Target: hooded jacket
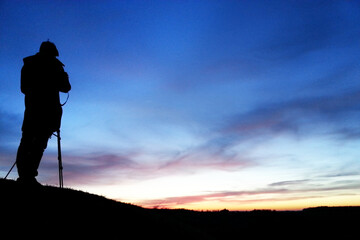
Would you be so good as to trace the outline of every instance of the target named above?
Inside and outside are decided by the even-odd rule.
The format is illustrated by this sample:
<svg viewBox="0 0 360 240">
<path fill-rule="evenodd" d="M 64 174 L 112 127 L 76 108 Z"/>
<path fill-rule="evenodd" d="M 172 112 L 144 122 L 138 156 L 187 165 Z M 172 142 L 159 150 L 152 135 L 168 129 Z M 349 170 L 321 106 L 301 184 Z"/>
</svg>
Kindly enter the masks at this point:
<svg viewBox="0 0 360 240">
<path fill-rule="evenodd" d="M 23 59 L 24 63 L 21 72 L 21 92 L 25 94 L 25 111 L 22 129 L 24 131 L 43 131 L 48 133 L 52 133 L 60 128 L 62 109 L 60 101 L 59 92 L 63 92 L 67 93 L 71 88 L 68 77 L 68 75 L 64 70 L 64 65 L 55 57 L 40 53 Z"/>
</svg>

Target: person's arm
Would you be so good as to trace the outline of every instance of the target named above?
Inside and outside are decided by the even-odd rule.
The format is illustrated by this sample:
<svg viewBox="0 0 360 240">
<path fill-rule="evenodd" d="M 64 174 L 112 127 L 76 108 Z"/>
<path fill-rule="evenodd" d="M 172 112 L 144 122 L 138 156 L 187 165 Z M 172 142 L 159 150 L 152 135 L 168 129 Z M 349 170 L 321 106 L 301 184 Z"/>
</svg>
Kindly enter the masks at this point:
<svg viewBox="0 0 360 240">
<path fill-rule="evenodd" d="M 23 94 L 27 94 L 30 90 L 30 88 L 28 78 L 29 72 L 29 68 L 28 66 L 24 64 L 24 65 L 21 70 L 21 81 L 20 85 L 21 91 Z"/>
<path fill-rule="evenodd" d="M 61 92 L 67 93 L 68 92 L 71 90 L 71 86 L 69 81 L 69 77 L 67 73 L 64 70 L 64 65 L 60 60 L 56 59 L 59 69 L 58 76 L 58 90 Z"/>
<path fill-rule="evenodd" d="M 61 76 L 59 87 L 59 91 L 66 93 L 70 91 L 71 90 L 71 86 L 69 80 L 68 74 L 64 71 L 62 73 L 62 78 Z"/>
</svg>

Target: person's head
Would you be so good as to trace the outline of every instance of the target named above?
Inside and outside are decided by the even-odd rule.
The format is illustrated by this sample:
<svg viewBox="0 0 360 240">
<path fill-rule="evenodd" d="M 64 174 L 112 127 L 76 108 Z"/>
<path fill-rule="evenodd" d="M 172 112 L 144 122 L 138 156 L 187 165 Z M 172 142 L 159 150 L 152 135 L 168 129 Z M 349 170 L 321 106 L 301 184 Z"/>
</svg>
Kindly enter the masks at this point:
<svg viewBox="0 0 360 240">
<path fill-rule="evenodd" d="M 46 55 L 50 56 L 55 57 L 59 56 L 59 53 L 54 43 L 53 43 L 48 40 L 49 41 L 42 42 L 39 52 L 44 55 Z"/>
</svg>

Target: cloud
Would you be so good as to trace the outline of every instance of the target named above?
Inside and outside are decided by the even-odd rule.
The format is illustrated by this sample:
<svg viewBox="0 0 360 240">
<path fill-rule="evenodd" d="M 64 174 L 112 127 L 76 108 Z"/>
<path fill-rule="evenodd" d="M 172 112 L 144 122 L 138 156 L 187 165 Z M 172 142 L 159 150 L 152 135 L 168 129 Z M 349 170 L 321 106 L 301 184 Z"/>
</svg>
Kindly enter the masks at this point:
<svg viewBox="0 0 360 240">
<path fill-rule="evenodd" d="M 242 191 L 227 191 L 207 194 L 190 196 L 171 197 L 162 199 L 157 199 L 145 201 L 141 202 L 140 204 L 145 207 L 175 207 L 178 205 L 184 205 L 194 203 L 198 203 L 206 201 L 229 201 L 229 198 L 235 198 L 233 197 L 239 198 L 243 196 L 254 196 L 262 194 L 282 194 L 288 191 L 284 189 L 268 189 L 266 190 Z M 236 200 L 239 201 L 239 199 Z"/>
<path fill-rule="evenodd" d="M 199 195 L 191 195 L 187 196 L 171 197 L 160 199 L 154 199 L 140 202 L 139 204 L 145 207 L 175 208 L 179 206 L 181 207 L 185 205 L 196 204 L 212 201 L 224 203 L 236 203 L 239 207 L 243 204 L 259 202 L 268 202 L 272 204 L 277 201 L 283 201 L 304 200 L 314 198 L 324 198 L 334 196 L 344 196 L 355 195 L 360 186 L 360 181 L 357 179 L 346 181 L 340 181 L 335 184 L 326 184 L 326 180 L 323 184 L 319 184 L 319 179 L 307 179 L 303 180 L 295 180 L 279 182 L 270 184 L 265 188 L 247 191 L 224 191 Z"/>
<path fill-rule="evenodd" d="M 341 172 L 333 173 L 321 176 L 319 177 L 330 178 L 344 177 L 353 176 L 360 176 L 360 171 L 352 171 L 348 172 Z"/>
<path fill-rule="evenodd" d="M 301 90 L 304 91 L 310 91 L 314 90 L 318 92 L 321 91 L 328 93 L 328 91 L 334 90 L 334 87 L 338 91 L 345 87 L 352 86 L 357 86 L 354 81 L 354 79 L 358 78 L 358 60 L 350 57 L 345 57 L 347 58 L 335 68 L 330 68 L 319 77 L 315 77 L 310 85 Z"/>
<path fill-rule="evenodd" d="M 11 142 L 15 141 L 19 141 L 19 139 L 17 138 L 21 131 L 22 120 L 22 116 L 20 116 L 17 114 L 12 113 L 2 109 L 0 109 L 0 145 L 3 146 L 8 144 Z"/>
<path fill-rule="evenodd" d="M 360 128 L 352 127 L 341 127 L 336 130 L 334 130 L 333 135 L 341 141 L 349 141 L 356 140 L 360 139 Z"/>
<path fill-rule="evenodd" d="M 66 182 L 71 185 L 84 184 L 89 185 L 93 184 L 108 183 L 119 180 L 118 176 L 126 171 L 137 168 L 133 165 L 137 165 L 126 155 L 104 154 L 79 156 L 64 154 L 62 157 L 64 170 L 63 171 Z M 49 154 L 42 161 L 39 171 L 39 175 L 45 182 L 52 183 L 56 183 L 58 178 L 57 174 L 54 174 L 58 168 L 58 164 L 57 155 Z"/>
<path fill-rule="evenodd" d="M 0 169 L 6 174 L 14 162 L 16 158 L 17 148 L 19 144 L 21 136 L 21 130 L 22 118 L 18 115 L 2 109 L 0 109 Z"/>
<path fill-rule="evenodd" d="M 351 141 L 360 139 L 360 128 L 358 124 L 360 116 L 358 113 L 360 109 L 360 90 L 355 90 L 351 92 L 314 97 L 306 97 L 295 99 L 291 101 L 272 103 L 265 103 L 247 112 L 235 115 L 223 121 L 220 126 L 209 134 L 204 134 L 202 143 L 190 149 L 185 150 L 175 156 L 163 166 L 169 168 L 189 166 L 201 168 L 211 168 L 229 171 L 242 169 L 257 165 L 257 159 L 252 158 L 250 153 L 254 146 L 258 145 L 282 135 L 292 136 L 294 139 L 299 140 L 306 138 L 310 138 L 317 135 L 325 135 L 331 138 L 335 141 Z"/>
<path fill-rule="evenodd" d="M 133 150 L 128 153 L 93 153 L 81 156 L 74 155 L 67 153 L 63 153 L 64 177 L 69 185 L 93 185 L 110 184 L 114 183 L 119 184 L 129 181 L 141 181 L 172 175 L 184 175 L 193 174 L 214 169 L 225 171 L 235 171 L 249 167 L 254 165 L 253 160 L 242 157 L 230 152 L 227 148 L 222 149 L 218 149 L 204 145 L 186 149 L 180 152 L 169 151 L 159 152 L 151 152 L 141 149 Z M 43 159 L 39 171 L 39 175 L 42 179 L 42 181 L 53 184 L 57 184 L 58 178 L 57 174 L 58 162 L 56 153 L 47 153 Z"/>
<path fill-rule="evenodd" d="M 257 161 L 248 154 L 253 144 L 259 141 L 266 141 L 278 135 L 289 134 L 298 138 L 311 136 L 313 134 L 327 134 L 332 137 L 335 133 L 335 140 L 341 137 L 345 139 L 356 138 L 359 130 L 357 126 L 350 123 L 357 122 L 359 117 L 356 113 L 360 108 L 360 91 L 355 90 L 346 94 L 337 94 L 315 97 L 301 98 L 286 102 L 265 104 L 246 113 L 236 115 L 224 122 L 220 128 L 202 136 L 202 140 L 197 145 L 177 150 L 167 150 L 155 152 L 151 152 L 138 148 L 130 154 L 113 154 L 109 153 L 97 155 L 93 157 L 87 157 L 67 156 L 72 161 L 69 165 L 69 176 L 74 182 L 91 180 L 95 182 L 97 178 L 110 182 L 119 181 L 126 179 L 145 179 L 174 174 L 191 174 L 212 169 L 227 171 L 237 171 L 256 166 Z M 279 185 L 295 184 L 296 182 L 286 182 L 274 183 L 274 186 Z"/>
<path fill-rule="evenodd" d="M 309 181 L 310 180 L 306 179 L 304 180 L 299 180 L 285 181 L 277 182 L 269 184 L 269 186 L 287 186 L 291 185 L 302 184 Z"/>
<path fill-rule="evenodd" d="M 159 167 L 159 170 L 163 171 L 162 170 L 174 172 L 189 172 L 206 171 L 210 169 L 216 169 L 226 171 L 233 171 L 249 167 L 254 164 L 252 160 L 245 157 L 239 157 L 236 153 L 232 153 L 225 148 L 223 149 L 216 149 L 216 147 L 210 147 L 204 145 L 187 151 L 183 153 L 179 153 L 176 157 L 170 159 Z"/>
<path fill-rule="evenodd" d="M 254 137 L 274 135 L 282 133 L 293 134 L 299 136 L 303 136 L 312 133 L 317 130 L 311 127 L 318 126 L 328 127 L 328 133 L 335 133 L 350 137 L 348 132 L 357 133 L 359 129 L 356 124 L 351 124 L 359 121 L 360 116 L 356 113 L 360 110 L 360 89 L 356 91 L 325 96 L 315 97 L 301 98 L 286 102 L 271 104 L 266 104 L 249 112 L 235 116 L 223 130 L 228 133 L 236 133 L 244 139 Z M 358 134 L 350 134 L 353 138 Z"/>
</svg>

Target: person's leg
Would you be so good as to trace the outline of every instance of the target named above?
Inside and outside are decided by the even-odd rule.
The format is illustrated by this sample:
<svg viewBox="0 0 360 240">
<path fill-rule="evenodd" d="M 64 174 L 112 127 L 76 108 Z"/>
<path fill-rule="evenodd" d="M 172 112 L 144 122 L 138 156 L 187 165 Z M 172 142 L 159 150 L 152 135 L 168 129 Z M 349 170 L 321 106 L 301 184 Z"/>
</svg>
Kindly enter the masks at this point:
<svg viewBox="0 0 360 240">
<path fill-rule="evenodd" d="M 16 163 L 20 181 L 34 181 L 36 176 L 39 174 L 37 170 L 39 166 L 44 150 L 46 149 L 48 140 L 51 135 L 44 133 L 33 133 L 23 132 L 22 138 L 18 149 Z"/>
<path fill-rule="evenodd" d="M 19 147 L 17 152 L 16 163 L 17 168 L 19 177 L 21 179 L 26 179 L 35 177 L 34 173 L 31 173 L 30 168 L 31 170 L 30 164 L 31 158 L 32 140 L 33 136 L 29 133 L 23 132 Z"/>
</svg>

